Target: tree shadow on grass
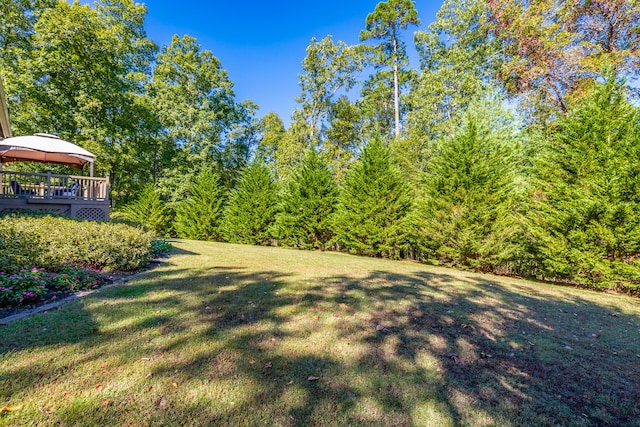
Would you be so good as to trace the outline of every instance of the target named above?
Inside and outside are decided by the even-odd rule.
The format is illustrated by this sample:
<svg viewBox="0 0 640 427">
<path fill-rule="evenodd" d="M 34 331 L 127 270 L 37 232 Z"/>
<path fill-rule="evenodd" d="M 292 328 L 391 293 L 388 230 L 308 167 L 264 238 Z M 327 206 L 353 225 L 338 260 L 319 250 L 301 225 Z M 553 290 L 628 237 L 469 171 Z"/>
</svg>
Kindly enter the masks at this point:
<svg viewBox="0 0 640 427">
<path fill-rule="evenodd" d="M 129 374 L 124 393 L 111 398 L 120 402 L 133 395 L 126 412 L 117 404 L 96 410 L 96 400 L 86 399 L 87 411 L 59 411 L 51 415 L 52 424 L 112 423 L 228 425 L 459 425 L 478 424 L 529 425 L 634 425 L 640 417 L 639 363 L 640 343 L 629 339 L 638 329 L 638 316 L 617 312 L 570 293 L 557 297 L 529 286 L 507 286 L 477 277 L 421 272 L 401 274 L 377 271 L 358 278 L 342 275 L 318 277 L 306 284 L 280 271 L 251 272 L 242 267 L 189 269 L 157 269 L 146 273 L 132 283 L 107 290 L 101 295 L 14 326 L 0 344 L 0 355 L 45 348 L 72 348 L 82 355 L 67 362 L 42 358 L 28 366 L 6 364 L 0 371 L 0 384 L 13 384 L 0 392 L 0 401 L 83 369 L 96 372 L 94 382 L 103 382 L 135 363 L 149 374 Z M 42 330 L 44 324 L 68 324 L 55 335 Z M 106 363 L 115 367 L 101 375 L 99 366 Z"/>
</svg>

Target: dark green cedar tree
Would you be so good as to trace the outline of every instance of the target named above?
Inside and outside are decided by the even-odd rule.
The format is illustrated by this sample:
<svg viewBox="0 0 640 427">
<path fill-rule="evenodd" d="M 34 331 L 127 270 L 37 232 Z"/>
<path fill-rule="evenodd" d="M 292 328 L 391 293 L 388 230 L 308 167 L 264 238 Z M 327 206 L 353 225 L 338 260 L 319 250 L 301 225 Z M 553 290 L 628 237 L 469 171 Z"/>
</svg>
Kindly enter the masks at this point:
<svg viewBox="0 0 640 427">
<path fill-rule="evenodd" d="M 224 212 L 224 217 L 222 225 L 222 233 L 226 240 L 233 243 L 239 243 L 265 245 L 271 242 L 270 227 L 274 222 L 277 209 L 277 187 L 267 166 L 262 161 L 253 161 L 241 173 L 237 187 L 231 192 L 228 204 Z"/>
<path fill-rule="evenodd" d="M 406 246 L 405 229 L 405 218 L 412 204 L 409 188 L 397 167 L 392 162 L 389 149 L 379 137 L 374 137 L 364 149 L 361 156 L 347 173 L 333 220 L 333 227 L 335 235 L 335 241 L 342 249 L 355 254 L 380 257 L 399 258 Z"/>
<path fill-rule="evenodd" d="M 546 148 L 535 163 L 536 182 L 530 219 L 534 233 L 538 240 L 544 277 L 569 280 L 593 287 L 614 287 L 638 290 L 640 282 L 640 130 L 638 109 L 628 102 L 624 94 L 624 84 L 610 77 L 607 82 L 596 87 L 591 94 L 570 111 L 546 136 Z"/>
<path fill-rule="evenodd" d="M 309 151 L 303 162 L 288 182 L 280 198 L 280 206 L 273 229 L 273 235 L 284 245 L 307 249 L 324 249 L 332 236 L 330 218 L 334 211 L 337 202 L 338 188 L 332 173 L 328 166 L 314 150 Z"/>
<path fill-rule="evenodd" d="M 197 240 L 217 240 L 221 239 L 220 226 L 222 220 L 224 191 L 217 173 L 210 168 L 205 168 L 198 175 L 190 187 L 188 197 L 179 203 L 176 212 L 174 227 L 179 237 Z"/>
<path fill-rule="evenodd" d="M 515 236 L 521 237 L 519 223 L 514 186 L 518 177 L 518 143 L 512 120 L 501 108 L 501 101 L 487 97 L 473 102 L 462 118 L 460 124 L 452 136 L 442 141 L 428 165 L 429 172 L 425 174 L 421 194 L 410 217 L 412 235 L 421 257 L 448 264 L 487 271 L 505 267 L 517 254 L 521 255 L 524 251 Z"/>
</svg>

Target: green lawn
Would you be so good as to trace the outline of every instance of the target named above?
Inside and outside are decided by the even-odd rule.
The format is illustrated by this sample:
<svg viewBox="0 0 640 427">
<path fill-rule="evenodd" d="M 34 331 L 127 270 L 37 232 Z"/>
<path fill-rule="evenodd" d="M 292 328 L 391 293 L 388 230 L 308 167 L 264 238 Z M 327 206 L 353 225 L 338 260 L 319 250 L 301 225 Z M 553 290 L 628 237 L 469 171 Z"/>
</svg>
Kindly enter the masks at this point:
<svg viewBox="0 0 640 427">
<path fill-rule="evenodd" d="M 640 300 L 402 262 L 272 248 L 186 241 L 177 243 L 169 264 L 148 271 L 128 283 L 111 287 L 55 310 L 0 328 L 0 407 L 15 407 L 0 414 L 0 425 L 275 425 L 386 425 L 447 426 L 470 425 L 640 425 Z"/>
</svg>

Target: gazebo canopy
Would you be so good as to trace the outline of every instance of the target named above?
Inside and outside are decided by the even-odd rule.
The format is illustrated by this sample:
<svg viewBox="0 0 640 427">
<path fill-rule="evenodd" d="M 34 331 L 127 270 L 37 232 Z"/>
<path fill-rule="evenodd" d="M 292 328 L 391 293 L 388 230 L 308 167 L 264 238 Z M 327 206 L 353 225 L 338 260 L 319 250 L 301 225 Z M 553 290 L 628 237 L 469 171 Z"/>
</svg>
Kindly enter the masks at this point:
<svg viewBox="0 0 640 427">
<path fill-rule="evenodd" d="M 0 161 L 3 163 L 18 161 L 27 161 L 67 165 L 82 169 L 86 163 L 94 164 L 95 155 L 80 147 L 67 141 L 62 140 L 53 135 L 39 133 L 31 136 L 21 136 L 9 138 L 0 141 Z"/>
</svg>

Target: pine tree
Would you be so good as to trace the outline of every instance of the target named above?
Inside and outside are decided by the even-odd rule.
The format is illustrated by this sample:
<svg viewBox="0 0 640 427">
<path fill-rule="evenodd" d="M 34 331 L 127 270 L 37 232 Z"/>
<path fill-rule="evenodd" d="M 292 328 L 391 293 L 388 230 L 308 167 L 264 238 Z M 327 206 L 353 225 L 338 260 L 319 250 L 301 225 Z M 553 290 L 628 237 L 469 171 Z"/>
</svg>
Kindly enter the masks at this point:
<svg viewBox="0 0 640 427">
<path fill-rule="evenodd" d="M 210 168 L 206 168 L 200 172 L 189 189 L 189 197 L 180 202 L 176 211 L 176 215 L 174 227 L 179 237 L 197 240 L 217 240 L 221 237 L 219 228 L 222 218 L 223 190 L 221 185 L 219 176 Z"/>
<path fill-rule="evenodd" d="M 160 236 L 164 236 L 169 234 L 171 227 L 171 214 L 162 201 L 152 185 L 147 185 L 136 200 L 124 207 L 118 216 L 126 220 L 144 225 L 155 233 Z"/>
<path fill-rule="evenodd" d="M 640 252 L 640 131 L 638 110 L 625 99 L 623 85 L 612 78 L 605 83 L 596 87 L 591 95 L 570 111 L 546 137 L 546 148 L 536 162 L 536 189 L 534 195 L 531 224 L 539 243 L 544 275 L 549 278 L 568 279 L 592 286 L 623 286 L 637 289 L 640 283 L 640 264 L 637 259 Z"/>
<path fill-rule="evenodd" d="M 347 173 L 333 222 L 333 228 L 336 235 L 335 240 L 341 247 L 351 253 L 372 256 L 398 258 L 406 243 L 404 227 L 404 220 L 411 206 L 411 200 L 409 188 L 397 168 L 391 161 L 390 152 L 381 139 L 377 136 L 365 147 L 360 158 Z"/>
<path fill-rule="evenodd" d="M 277 208 L 277 187 L 267 166 L 262 162 L 254 161 L 243 170 L 240 176 L 238 185 L 231 193 L 228 204 L 224 212 L 224 217 L 222 225 L 222 234 L 229 242 L 251 244 L 268 244 L 271 238 L 269 229 L 274 221 Z"/>
<path fill-rule="evenodd" d="M 514 184 L 517 176 L 518 153 L 517 138 L 510 119 L 501 109 L 499 100 L 487 98 L 471 104 L 454 135 L 443 141 L 428 165 L 429 172 L 424 178 L 422 193 L 410 218 L 414 238 L 422 257 L 435 259 L 440 262 L 486 270 L 491 270 L 504 265 L 517 251 L 517 239 L 513 238 L 518 229 L 516 221 Z"/>
<path fill-rule="evenodd" d="M 330 218 L 335 209 L 338 193 L 338 189 L 330 169 L 314 151 L 310 150 L 303 162 L 288 183 L 281 197 L 279 210 L 273 229 L 274 236 L 284 245 L 293 246 L 304 249 L 323 249 L 332 236 L 330 224 Z"/>
</svg>

